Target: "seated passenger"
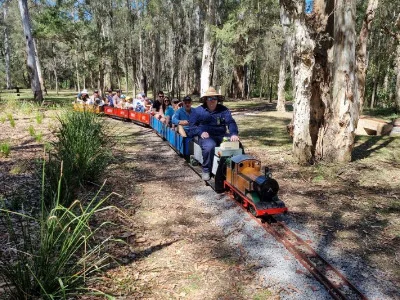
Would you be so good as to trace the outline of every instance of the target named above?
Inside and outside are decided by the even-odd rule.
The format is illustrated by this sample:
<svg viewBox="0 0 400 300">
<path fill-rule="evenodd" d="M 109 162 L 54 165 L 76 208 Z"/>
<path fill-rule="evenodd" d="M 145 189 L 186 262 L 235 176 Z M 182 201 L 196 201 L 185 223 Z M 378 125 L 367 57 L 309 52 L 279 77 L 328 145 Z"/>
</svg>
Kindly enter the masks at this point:
<svg viewBox="0 0 400 300">
<path fill-rule="evenodd" d="M 112 89 L 108 89 L 107 91 L 106 100 L 106 105 L 108 105 L 112 107 L 114 107 L 113 98 L 114 94 L 113 96 Z"/>
<path fill-rule="evenodd" d="M 171 104 L 171 100 L 167 97 L 164 98 L 164 102 L 162 105 L 162 109 L 164 116 L 160 119 L 161 121 L 162 122 L 168 126 L 172 125 L 171 124 L 172 117 L 174 113 L 174 110 Z"/>
<path fill-rule="evenodd" d="M 151 111 L 152 106 L 153 104 L 152 100 L 146 97 L 145 97 L 144 101 L 145 107 L 145 111 L 146 113 L 150 113 Z"/>
<path fill-rule="evenodd" d="M 172 100 L 172 104 L 174 111 L 176 111 L 181 107 L 182 107 L 180 100 L 176 98 L 173 98 Z"/>
<path fill-rule="evenodd" d="M 121 95 L 121 90 L 117 90 L 115 94 L 112 99 L 112 100 L 114 107 L 119 108 L 121 108 L 121 103 L 122 101 L 120 97 Z"/>
<path fill-rule="evenodd" d="M 133 102 L 134 104 L 134 99 L 132 97 L 128 96 L 125 98 L 124 107 L 126 109 L 133 109 L 134 105 Z"/>
<path fill-rule="evenodd" d="M 185 96 L 183 99 L 183 107 L 179 108 L 174 114 L 172 118 L 172 124 L 176 126 L 177 126 L 179 134 L 183 136 L 184 137 L 186 137 L 189 129 L 189 118 L 192 111 L 192 100 L 189 96 Z"/>
<path fill-rule="evenodd" d="M 155 116 L 155 118 L 160 119 L 163 117 L 162 106 L 162 105 L 164 101 L 164 95 L 163 91 L 160 91 L 159 90 L 157 99 L 153 102 L 151 110 L 151 114 Z"/>
<path fill-rule="evenodd" d="M 92 105 L 102 106 L 104 105 L 104 101 L 102 100 L 98 90 L 94 90 L 93 95 L 89 97 L 87 104 Z"/>
<path fill-rule="evenodd" d="M 79 103 L 86 104 L 89 98 L 88 92 L 87 89 L 83 89 L 77 96 L 76 103 Z"/>
<path fill-rule="evenodd" d="M 233 118 L 229 109 L 218 102 L 222 100 L 222 95 L 218 94 L 214 88 L 210 87 L 201 97 L 203 104 L 192 110 L 189 120 L 189 136 L 198 138 L 199 144 L 202 150 L 203 161 L 202 168 L 202 180 L 209 180 L 211 175 L 213 161 L 214 157 L 215 147 L 219 146 L 225 136 L 229 136 L 231 141 L 239 141 L 237 124 Z M 229 133 L 227 133 L 227 128 L 229 129 Z"/>
</svg>

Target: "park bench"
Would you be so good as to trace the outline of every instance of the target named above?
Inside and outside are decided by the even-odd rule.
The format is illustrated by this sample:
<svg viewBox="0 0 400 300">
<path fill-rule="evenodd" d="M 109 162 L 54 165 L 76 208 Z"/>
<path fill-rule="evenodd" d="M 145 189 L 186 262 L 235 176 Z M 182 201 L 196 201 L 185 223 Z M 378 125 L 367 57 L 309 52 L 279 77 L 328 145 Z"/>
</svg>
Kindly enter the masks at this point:
<svg viewBox="0 0 400 300">
<path fill-rule="evenodd" d="M 384 120 L 365 116 L 361 116 L 359 119 L 358 124 L 356 131 L 357 136 L 358 135 L 376 135 L 378 136 L 391 134 L 390 133 L 393 127 L 393 124 Z"/>
</svg>

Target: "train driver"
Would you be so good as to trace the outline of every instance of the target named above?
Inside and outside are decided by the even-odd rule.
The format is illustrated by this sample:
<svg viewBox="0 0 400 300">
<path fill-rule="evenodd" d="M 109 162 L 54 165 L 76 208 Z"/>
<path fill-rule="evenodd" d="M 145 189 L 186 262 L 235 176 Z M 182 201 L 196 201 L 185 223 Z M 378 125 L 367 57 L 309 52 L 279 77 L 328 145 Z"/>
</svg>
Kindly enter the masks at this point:
<svg viewBox="0 0 400 300">
<path fill-rule="evenodd" d="M 193 109 L 189 119 L 189 136 L 198 138 L 198 142 L 202 150 L 203 161 L 202 168 L 202 180 L 209 180 L 214 156 L 215 147 L 219 146 L 225 136 L 229 136 L 231 141 L 239 141 L 237 124 L 233 118 L 229 109 L 220 103 L 223 99 L 222 95 L 216 92 L 215 88 L 209 87 L 205 93 L 200 98 L 203 104 Z M 227 131 L 228 128 L 229 134 Z"/>
</svg>

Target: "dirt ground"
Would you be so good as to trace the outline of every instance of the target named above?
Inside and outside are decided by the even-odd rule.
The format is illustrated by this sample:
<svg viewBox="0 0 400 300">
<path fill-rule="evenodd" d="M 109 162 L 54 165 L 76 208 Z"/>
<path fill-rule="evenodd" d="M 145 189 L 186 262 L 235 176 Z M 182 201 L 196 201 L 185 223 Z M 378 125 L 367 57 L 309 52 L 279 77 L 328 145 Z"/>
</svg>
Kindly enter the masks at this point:
<svg viewBox="0 0 400 300">
<path fill-rule="evenodd" d="M 110 200 L 121 211 L 103 215 L 101 219 L 114 221 L 118 226 L 109 227 L 104 236 L 111 234 L 127 243 L 110 250 L 118 263 L 104 273 L 101 279 L 91 286 L 123 299 L 279 299 L 278 293 L 267 287 L 259 286 L 253 272 L 255 267 L 244 264 L 240 252 L 224 242 L 226 237 L 220 228 L 208 222 L 209 217 L 195 199 L 201 194 L 206 194 L 218 201 L 220 196 L 212 192 L 165 143 L 147 128 L 111 119 L 105 119 L 111 134 L 115 135 L 118 142 L 112 150 L 115 158 L 103 177 L 107 180 L 105 192 L 113 191 L 121 195 Z M 400 138 L 377 137 L 357 140 L 353 162 L 343 165 L 334 164 L 302 167 L 295 164 L 291 155 L 290 139 L 285 132 L 285 125 L 289 122 L 290 114 L 279 114 L 263 106 L 252 110 L 237 109 L 235 115 L 247 153 L 259 158 L 264 165 L 269 165 L 281 186 L 280 196 L 288 207 L 292 218 L 343 251 L 364 259 L 369 266 L 380 270 L 385 279 L 400 287 Z M 36 167 L 35 159 L 42 155 L 44 143 L 53 139 L 57 122 L 53 112 L 45 112 L 46 116 L 40 125 L 34 115 L 15 114 L 15 128 L 6 120 L 0 123 L 0 142 L 7 141 L 12 147 L 8 157 L 0 157 L 0 197 L 10 199 L 16 208 L 39 193 L 39 181 L 33 174 Z M 30 125 L 43 134 L 40 142 L 29 134 Z M 97 186 L 90 186 L 91 191 L 96 190 Z"/>
</svg>

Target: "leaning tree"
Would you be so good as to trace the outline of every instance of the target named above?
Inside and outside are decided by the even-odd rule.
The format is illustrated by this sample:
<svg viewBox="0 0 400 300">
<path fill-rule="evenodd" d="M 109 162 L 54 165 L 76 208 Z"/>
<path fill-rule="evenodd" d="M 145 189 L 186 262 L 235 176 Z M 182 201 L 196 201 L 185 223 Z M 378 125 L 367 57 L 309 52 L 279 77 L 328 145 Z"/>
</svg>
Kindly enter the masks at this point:
<svg viewBox="0 0 400 300">
<path fill-rule="evenodd" d="M 357 92 L 355 48 L 356 43 L 355 30 L 355 0 L 311 0 L 281 0 L 281 5 L 286 9 L 292 20 L 292 33 L 293 45 L 291 51 L 291 62 L 294 81 L 294 90 L 293 139 L 293 150 L 295 158 L 301 163 L 312 163 L 319 160 L 330 161 L 350 161 L 359 114 L 359 106 Z"/>
</svg>

